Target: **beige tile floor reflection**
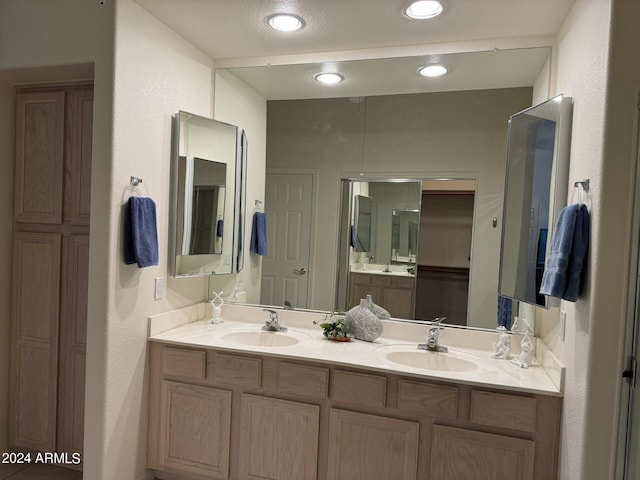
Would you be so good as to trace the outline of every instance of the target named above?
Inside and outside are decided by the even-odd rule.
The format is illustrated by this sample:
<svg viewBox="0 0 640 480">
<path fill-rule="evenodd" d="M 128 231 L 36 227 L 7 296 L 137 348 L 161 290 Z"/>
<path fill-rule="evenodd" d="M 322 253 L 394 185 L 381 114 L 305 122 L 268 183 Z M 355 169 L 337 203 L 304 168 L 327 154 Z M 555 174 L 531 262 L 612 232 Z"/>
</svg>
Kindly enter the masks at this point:
<svg viewBox="0 0 640 480">
<path fill-rule="evenodd" d="M 82 473 L 77 471 L 67 469 L 50 465 L 14 465 L 0 464 L 0 480 L 82 480 Z"/>
</svg>

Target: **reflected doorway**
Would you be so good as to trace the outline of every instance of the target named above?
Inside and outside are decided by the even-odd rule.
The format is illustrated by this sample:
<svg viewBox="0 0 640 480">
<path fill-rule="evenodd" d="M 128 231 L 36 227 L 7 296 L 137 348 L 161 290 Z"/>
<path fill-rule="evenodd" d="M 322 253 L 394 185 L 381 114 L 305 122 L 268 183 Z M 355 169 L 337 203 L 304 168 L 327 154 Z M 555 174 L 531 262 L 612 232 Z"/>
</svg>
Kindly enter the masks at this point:
<svg viewBox="0 0 640 480">
<path fill-rule="evenodd" d="M 475 180 L 423 180 L 421 205 L 416 287 L 415 320 L 431 320 L 437 317 L 446 317 L 446 324 L 467 325 L 470 262 L 474 206 L 475 202 Z"/>
<path fill-rule="evenodd" d="M 267 243 L 267 253 L 263 258 L 261 280 L 261 297 L 260 301 L 262 305 L 282 306 L 293 308 L 308 308 L 310 284 L 309 280 L 313 203 L 314 177 L 313 173 L 300 173 L 268 170 L 266 176 L 265 202 L 264 207 L 266 219 Z"/>
</svg>

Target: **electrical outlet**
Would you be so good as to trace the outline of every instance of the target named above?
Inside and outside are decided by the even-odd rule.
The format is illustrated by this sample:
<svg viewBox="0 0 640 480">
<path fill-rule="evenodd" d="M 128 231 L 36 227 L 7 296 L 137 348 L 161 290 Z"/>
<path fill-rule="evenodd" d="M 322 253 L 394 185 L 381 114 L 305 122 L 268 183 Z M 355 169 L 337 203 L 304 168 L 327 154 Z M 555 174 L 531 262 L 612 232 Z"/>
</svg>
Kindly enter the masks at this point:
<svg viewBox="0 0 640 480">
<path fill-rule="evenodd" d="M 223 260 L 223 265 L 230 265 L 231 263 L 231 255 L 227 254 L 223 254 L 222 258 Z"/>
<path fill-rule="evenodd" d="M 155 282 L 154 299 L 157 300 L 161 299 L 165 296 L 166 290 L 166 285 L 165 278 L 163 277 L 157 277 L 155 278 Z"/>
<path fill-rule="evenodd" d="M 566 312 L 561 310 L 560 313 L 559 319 L 560 337 L 563 342 L 565 340 L 566 326 Z"/>
</svg>

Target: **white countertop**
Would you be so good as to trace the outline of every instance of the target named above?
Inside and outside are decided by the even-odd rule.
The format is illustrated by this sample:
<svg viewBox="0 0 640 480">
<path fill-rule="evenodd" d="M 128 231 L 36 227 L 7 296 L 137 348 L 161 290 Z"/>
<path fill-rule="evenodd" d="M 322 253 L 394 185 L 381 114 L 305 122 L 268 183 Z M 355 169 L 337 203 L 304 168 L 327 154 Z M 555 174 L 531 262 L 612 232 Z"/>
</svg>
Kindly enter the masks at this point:
<svg viewBox="0 0 640 480">
<path fill-rule="evenodd" d="M 415 275 L 407 271 L 407 266 L 401 265 L 393 265 L 386 267 L 385 265 L 373 264 L 367 264 L 366 266 L 362 264 L 351 264 L 350 273 L 360 274 L 386 275 L 391 276 L 414 277 Z"/>
<path fill-rule="evenodd" d="M 277 339 L 273 337 L 274 341 L 295 339 L 296 343 L 284 346 L 245 345 L 229 340 L 229 334 L 245 332 L 261 332 L 260 328 L 267 315 L 257 307 L 230 305 L 223 305 L 222 314 L 225 323 L 213 325 L 208 322 L 209 305 L 199 305 L 156 316 L 150 318 L 149 341 L 194 347 L 208 348 L 250 354 L 257 354 L 325 363 L 435 380 L 516 391 L 561 396 L 561 375 L 557 378 L 536 362 L 527 369 L 519 368 L 508 361 L 491 358 L 491 340 L 497 340 L 497 334 L 449 328 L 440 333 L 440 343 L 449 347 L 449 353 L 437 353 L 417 350 L 417 344 L 424 341 L 427 326 L 385 320 L 383 335 L 373 342 L 354 340 L 347 342 L 335 342 L 325 339 L 320 328 L 313 324 L 313 320 L 323 320 L 324 314 L 283 310 L 279 311 L 281 323 L 290 329 L 284 334 L 287 338 Z M 453 370 L 430 370 L 391 362 L 385 355 L 395 351 L 417 352 L 426 356 L 445 356 L 441 360 L 458 360 L 467 367 L 471 361 L 473 370 L 457 370 L 454 363 Z M 263 332 L 263 336 L 283 336 L 277 332 Z"/>
</svg>

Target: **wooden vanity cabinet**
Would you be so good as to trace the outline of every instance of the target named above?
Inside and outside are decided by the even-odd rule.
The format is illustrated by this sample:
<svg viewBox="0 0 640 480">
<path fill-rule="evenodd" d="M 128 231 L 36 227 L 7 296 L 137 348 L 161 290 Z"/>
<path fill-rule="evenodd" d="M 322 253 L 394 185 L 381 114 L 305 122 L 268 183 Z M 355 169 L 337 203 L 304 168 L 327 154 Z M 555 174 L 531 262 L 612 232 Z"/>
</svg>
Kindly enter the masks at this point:
<svg viewBox="0 0 640 480">
<path fill-rule="evenodd" d="M 371 295 L 373 302 L 385 308 L 393 318 L 413 318 L 413 308 L 415 296 L 415 278 L 412 276 L 402 276 L 354 272 L 351 272 L 349 276 L 349 308 L 359 305 L 360 299 L 366 298 L 367 295 Z"/>
<path fill-rule="evenodd" d="M 150 342 L 150 389 L 148 466 L 156 471 L 157 479 L 313 480 L 467 480 L 512 478 L 522 480 L 554 480 L 556 476 L 561 397 L 510 392 L 375 371 L 267 356 L 248 355 Z"/>
</svg>

